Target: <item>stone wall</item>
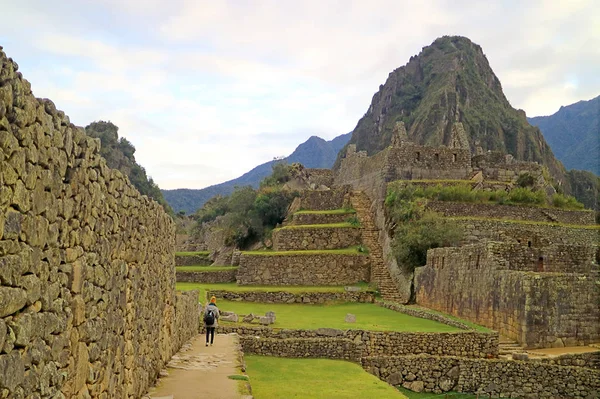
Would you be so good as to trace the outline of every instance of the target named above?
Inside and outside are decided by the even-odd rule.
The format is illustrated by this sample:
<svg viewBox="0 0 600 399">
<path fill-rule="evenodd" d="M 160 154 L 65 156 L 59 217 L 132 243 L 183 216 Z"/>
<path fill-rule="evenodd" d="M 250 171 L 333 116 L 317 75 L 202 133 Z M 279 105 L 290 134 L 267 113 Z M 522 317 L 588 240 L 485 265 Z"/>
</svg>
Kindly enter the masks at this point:
<svg viewBox="0 0 600 399">
<path fill-rule="evenodd" d="M 543 178 L 543 166 L 533 162 L 518 161 L 508 155 L 496 151 L 474 156 L 471 161 L 474 169 L 482 172 L 484 179 L 494 181 L 508 182 L 515 183 L 521 173 L 527 172 L 533 176 L 536 181 Z"/>
<path fill-rule="evenodd" d="M 586 211 L 567 210 L 547 208 L 510 205 L 502 205 L 494 204 L 435 201 L 430 200 L 427 204 L 427 208 L 434 211 L 439 212 L 449 217 L 485 217 L 497 219 L 505 219 L 535 221 L 561 223 L 579 225 L 595 225 L 595 215 L 593 211 Z"/>
<path fill-rule="evenodd" d="M 322 358 L 347 360 L 357 362 L 360 360 L 360 352 L 359 345 L 347 339 L 337 338 L 301 338 L 275 339 L 252 336 L 241 336 L 240 341 L 245 354 L 253 354 L 265 356 L 271 356 L 295 358 Z"/>
<path fill-rule="evenodd" d="M 359 227 L 326 227 L 287 227 L 273 230 L 272 241 L 273 239 L 273 249 L 277 251 L 300 250 L 321 250 L 340 249 L 358 245 L 361 243 L 361 233 Z"/>
<path fill-rule="evenodd" d="M 0 397 L 108 397 L 115 398 L 140 397 L 190 331 L 175 329 L 178 324 L 196 324 L 197 314 L 179 314 L 191 309 L 185 297 L 176 298 L 173 249 L 175 244 L 175 225 L 159 204 L 141 195 L 120 172 L 109 168 L 99 153 L 100 140 L 87 137 L 83 129 L 70 123 L 69 118 L 49 100 L 34 98 L 29 84 L 17 71 L 17 65 L 0 50 L 0 376 Z"/>
<path fill-rule="evenodd" d="M 573 366 L 591 368 L 596 369 L 600 369 L 600 350 L 593 352 L 577 353 L 558 355 L 560 356 L 554 356 L 530 359 L 530 361 L 538 361 L 544 363 L 559 365 L 564 366 Z"/>
<path fill-rule="evenodd" d="M 393 147 L 389 149 L 385 167 L 386 171 L 385 180 L 388 182 L 401 179 L 405 180 L 420 179 L 462 179 L 467 178 L 471 171 L 471 152 L 467 149 L 439 147 L 428 147 L 409 143 L 399 147 Z"/>
<path fill-rule="evenodd" d="M 353 284 L 363 281 L 369 281 L 370 275 L 370 268 L 369 257 L 364 255 L 320 254 L 309 255 L 305 254 L 277 255 L 261 255 L 241 253 L 237 277 L 237 283 L 241 285 L 342 285 Z"/>
<path fill-rule="evenodd" d="M 198 328 L 200 321 L 200 316 L 201 306 L 198 302 L 198 298 L 199 292 L 195 290 L 190 291 L 176 291 L 175 314 L 175 318 L 173 330 L 179 332 L 173 335 L 172 347 L 172 352 L 176 353 L 186 341 L 198 334 Z"/>
<path fill-rule="evenodd" d="M 600 242 L 600 230 L 594 226 L 590 226 L 587 228 L 576 228 L 567 226 L 530 223 L 520 223 L 496 220 L 474 219 L 460 219 L 456 218 L 457 223 L 462 226 L 465 233 L 465 243 L 477 243 L 488 240 L 497 241 L 509 241 L 523 243 L 531 242 L 531 245 L 535 247 L 542 247 L 554 244 L 567 244 L 588 245 L 593 246 Z"/>
<path fill-rule="evenodd" d="M 210 290 L 208 296 L 214 295 L 218 298 L 233 301 L 268 303 L 293 303 L 316 304 L 321 304 L 329 302 L 348 302 L 371 303 L 375 302 L 375 297 L 373 293 L 365 292 L 306 292 L 300 293 L 279 291 L 275 292 L 247 291 L 249 292 L 234 292 L 219 290 Z"/>
<path fill-rule="evenodd" d="M 481 359 L 416 355 L 417 356 L 379 357 L 368 357 L 361 360 L 363 368 L 383 380 L 395 386 L 401 385 L 411 390 L 440 393 L 449 391 L 468 392 L 496 397 L 543 398 L 596 398 L 600 387 L 600 371 L 579 367 L 568 367 L 535 362 L 492 359 Z"/>
<path fill-rule="evenodd" d="M 461 317 L 496 330 L 504 335 L 530 347 L 573 346 L 600 341 L 600 310 L 598 306 L 600 295 L 598 285 L 594 282 L 598 279 L 597 264 L 591 273 L 570 273 L 538 272 L 515 270 L 520 264 L 528 268 L 529 264 L 513 254 L 514 246 L 505 247 L 497 242 L 456 248 L 440 248 L 428 251 L 427 266 L 417 269 L 416 282 L 417 304 Z M 528 248 L 520 252 L 539 250 Z M 556 252 L 554 256 L 559 257 L 561 252 Z M 564 253 L 566 259 L 569 253 Z M 565 267 L 559 262 L 559 267 Z"/>
<path fill-rule="evenodd" d="M 212 264 L 208 254 L 197 254 L 195 255 L 175 255 L 175 262 L 176 266 L 207 266 Z"/>
<path fill-rule="evenodd" d="M 412 305 L 403 305 L 395 303 L 380 303 L 380 306 L 402 313 L 417 317 L 435 321 L 448 325 L 461 329 L 467 330 L 472 329 L 467 325 L 459 321 L 444 316 L 440 314 L 433 313 L 428 309 L 420 309 L 419 307 Z"/>
<path fill-rule="evenodd" d="M 318 188 L 318 187 L 323 186 L 330 187 L 333 183 L 333 172 L 331 169 L 315 168 L 310 168 L 306 170 L 309 176 L 309 183 L 314 186 Z"/>
<path fill-rule="evenodd" d="M 343 208 L 345 204 L 345 198 L 350 188 L 346 186 L 339 186 L 329 190 L 307 190 L 302 193 L 300 200 L 299 209 L 308 210 L 331 210 Z"/>
<path fill-rule="evenodd" d="M 355 212 L 351 212 L 342 214 L 338 213 L 333 214 L 311 213 L 297 213 L 293 215 L 292 222 L 293 225 L 302 225 L 323 224 L 342 223 L 346 221 L 346 220 L 355 216 Z"/>
<path fill-rule="evenodd" d="M 237 269 L 230 269 L 232 270 L 206 271 L 183 271 L 177 270 L 176 275 L 176 281 L 179 282 L 211 283 L 222 283 L 235 282 L 236 278 Z"/>
<path fill-rule="evenodd" d="M 234 332 L 242 336 L 260 337 L 260 341 L 265 339 L 282 341 L 290 339 L 296 340 L 309 339 L 323 339 L 349 341 L 358 345 L 358 357 L 379 356 L 395 356 L 419 354 L 423 353 L 446 356 L 458 356 L 478 358 L 493 358 L 498 356 L 498 334 L 494 332 L 486 333 L 473 331 L 437 333 L 399 332 L 386 332 L 355 330 L 340 330 L 328 328 L 322 328 L 314 330 L 300 330 L 274 329 L 267 327 L 228 326 L 220 326 L 222 332 L 229 333 Z M 324 357 L 316 350 L 303 347 L 303 352 L 297 357 Z M 312 356 L 307 356 L 307 352 Z M 295 356 L 285 355 L 291 357 Z"/>
</svg>

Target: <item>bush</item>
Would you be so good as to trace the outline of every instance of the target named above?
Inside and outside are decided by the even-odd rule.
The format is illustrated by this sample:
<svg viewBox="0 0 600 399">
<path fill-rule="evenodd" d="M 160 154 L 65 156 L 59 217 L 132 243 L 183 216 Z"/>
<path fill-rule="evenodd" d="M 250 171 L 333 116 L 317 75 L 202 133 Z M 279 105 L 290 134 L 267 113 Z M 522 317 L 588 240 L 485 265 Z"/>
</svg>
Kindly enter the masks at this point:
<svg viewBox="0 0 600 399">
<path fill-rule="evenodd" d="M 535 179 L 533 175 L 528 172 L 524 172 L 526 173 L 521 173 L 518 177 L 516 183 L 520 188 L 533 187 L 535 184 Z"/>
<path fill-rule="evenodd" d="M 509 192 L 507 197 L 507 201 L 511 203 L 522 204 L 540 205 L 545 204 L 546 200 L 546 196 L 544 192 L 540 190 L 536 191 L 531 190 L 527 188 L 518 187 L 513 189 Z"/>
<path fill-rule="evenodd" d="M 572 209 L 577 210 L 584 209 L 584 205 L 576 200 L 574 197 L 557 193 L 552 196 L 551 202 L 553 206 L 559 208 L 568 209 Z"/>
</svg>

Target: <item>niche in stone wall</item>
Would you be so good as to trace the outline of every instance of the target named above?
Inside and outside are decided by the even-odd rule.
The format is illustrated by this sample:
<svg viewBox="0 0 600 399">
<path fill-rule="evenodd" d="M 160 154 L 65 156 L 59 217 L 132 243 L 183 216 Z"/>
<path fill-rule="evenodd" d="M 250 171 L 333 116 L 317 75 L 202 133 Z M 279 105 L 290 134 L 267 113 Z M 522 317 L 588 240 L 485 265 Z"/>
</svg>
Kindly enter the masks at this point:
<svg viewBox="0 0 600 399">
<path fill-rule="evenodd" d="M 543 272 L 544 270 L 544 259 L 541 255 L 538 259 L 536 270 L 536 272 Z"/>
<path fill-rule="evenodd" d="M 440 154 L 436 153 L 434 155 L 434 160 L 437 162 L 439 162 L 439 155 Z"/>
<path fill-rule="evenodd" d="M 452 162 L 456 162 L 457 160 L 457 155 L 455 152 L 453 155 Z"/>
<path fill-rule="evenodd" d="M 420 152 L 416 152 L 416 161 L 420 161 L 421 160 L 421 156 Z"/>
</svg>

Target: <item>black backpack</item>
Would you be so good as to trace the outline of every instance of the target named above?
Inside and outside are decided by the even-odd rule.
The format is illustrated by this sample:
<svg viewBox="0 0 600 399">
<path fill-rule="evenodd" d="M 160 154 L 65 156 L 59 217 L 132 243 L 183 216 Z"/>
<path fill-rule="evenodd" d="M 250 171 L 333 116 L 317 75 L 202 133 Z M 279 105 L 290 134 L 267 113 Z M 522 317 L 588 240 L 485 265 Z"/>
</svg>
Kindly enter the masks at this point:
<svg viewBox="0 0 600 399">
<path fill-rule="evenodd" d="M 204 318 L 204 322 L 206 325 L 210 325 L 214 324 L 215 320 L 215 315 L 213 311 L 214 310 L 208 310 L 205 314 Z"/>
</svg>

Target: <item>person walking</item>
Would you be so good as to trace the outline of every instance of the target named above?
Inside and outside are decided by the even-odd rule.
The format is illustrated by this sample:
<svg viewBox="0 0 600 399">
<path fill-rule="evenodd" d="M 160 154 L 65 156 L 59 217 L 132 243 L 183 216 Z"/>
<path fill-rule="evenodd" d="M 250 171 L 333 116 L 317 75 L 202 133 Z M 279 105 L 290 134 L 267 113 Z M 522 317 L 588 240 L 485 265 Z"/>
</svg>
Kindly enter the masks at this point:
<svg viewBox="0 0 600 399">
<path fill-rule="evenodd" d="M 219 310 L 216 305 L 216 296 L 211 296 L 210 303 L 206 306 L 204 314 L 204 322 L 206 330 L 206 346 L 209 346 L 209 335 L 210 337 L 210 344 L 212 346 L 214 341 L 214 337 L 215 329 L 217 326 L 217 321 L 220 317 Z"/>
</svg>

